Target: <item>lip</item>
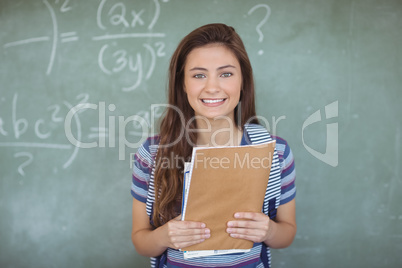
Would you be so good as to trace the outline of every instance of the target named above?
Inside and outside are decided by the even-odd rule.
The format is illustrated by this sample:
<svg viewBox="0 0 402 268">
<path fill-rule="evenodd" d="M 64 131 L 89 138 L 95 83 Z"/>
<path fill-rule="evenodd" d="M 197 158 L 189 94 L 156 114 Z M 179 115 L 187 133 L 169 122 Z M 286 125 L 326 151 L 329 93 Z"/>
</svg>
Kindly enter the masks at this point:
<svg viewBox="0 0 402 268">
<path fill-rule="evenodd" d="M 228 99 L 224 98 L 203 98 L 199 100 L 201 100 L 202 104 L 208 107 L 216 107 L 222 105 Z"/>
</svg>

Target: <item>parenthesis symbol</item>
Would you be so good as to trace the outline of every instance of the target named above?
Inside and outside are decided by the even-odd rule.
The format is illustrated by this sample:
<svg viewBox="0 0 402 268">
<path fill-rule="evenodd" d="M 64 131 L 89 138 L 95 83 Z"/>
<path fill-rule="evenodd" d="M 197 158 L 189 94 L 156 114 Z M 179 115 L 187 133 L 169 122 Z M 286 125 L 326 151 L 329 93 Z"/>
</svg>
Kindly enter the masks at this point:
<svg viewBox="0 0 402 268">
<path fill-rule="evenodd" d="M 65 169 L 71 165 L 71 164 L 74 160 L 77 154 L 78 154 L 79 146 L 73 146 L 75 147 L 73 152 L 69 159 L 64 163 L 63 168 Z M 78 116 L 76 112 L 73 117 L 74 117 L 76 123 L 77 131 L 77 140 L 81 140 L 81 124 Z M 73 109 L 73 106 L 69 103 L 66 101 L 62 102 L 66 105 L 69 110 Z"/>
<path fill-rule="evenodd" d="M 53 26 L 53 42 L 51 54 L 50 59 L 47 70 L 46 75 L 49 75 L 52 69 L 55 57 L 57 45 L 58 31 L 57 21 L 55 13 L 53 9 L 47 0 L 43 0 L 44 5 L 45 4 L 49 11 L 51 15 Z"/>
<path fill-rule="evenodd" d="M 156 61 L 156 57 L 154 49 L 148 44 L 143 44 L 144 47 L 147 48 L 151 55 L 151 64 L 149 68 L 148 72 L 145 78 L 147 81 L 150 78 L 153 72 L 155 65 Z"/>
<path fill-rule="evenodd" d="M 102 1 L 99 6 L 97 12 L 97 23 L 99 28 L 103 30 L 104 30 L 107 28 L 102 24 L 101 19 L 103 8 L 104 5 L 107 0 L 102 0 Z"/>
<path fill-rule="evenodd" d="M 112 71 L 110 71 L 104 66 L 103 61 L 103 56 L 104 52 L 108 47 L 107 43 L 106 45 L 104 45 L 101 49 L 99 53 L 98 60 L 99 67 L 100 67 L 103 72 L 109 75 L 113 74 L 110 72 Z"/>
<path fill-rule="evenodd" d="M 148 30 L 151 30 L 157 21 L 159 17 L 160 13 L 160 5 L 158 1 L 159 0 L 154 0 L 154 1 L 156 8 L 154 17 L 152 21 L 148 27 Z"/>
</svg>

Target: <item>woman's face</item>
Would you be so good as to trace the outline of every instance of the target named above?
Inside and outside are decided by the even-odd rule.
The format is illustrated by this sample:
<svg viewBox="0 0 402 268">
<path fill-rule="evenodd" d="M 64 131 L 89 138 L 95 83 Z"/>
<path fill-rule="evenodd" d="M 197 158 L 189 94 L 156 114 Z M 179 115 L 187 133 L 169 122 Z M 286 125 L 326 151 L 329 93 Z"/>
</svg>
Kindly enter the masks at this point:
<svg viewBox="0 0 402 268">
<path fill-rule="evenodd" d="M 229 49 L 222 45 L 218 44 L 212 44 L 192 50 L 187 57 L 184 72 L 184 88 L 187 94 L 188 101 L 194 110 L 196 116 L 202 116 L 209 119 L 228 116 L 233 122 L 234 118 L 234 110 L 239 102 L 242 82 L 242 76 L 240 64 L 235 56 Z"/>
</svg>

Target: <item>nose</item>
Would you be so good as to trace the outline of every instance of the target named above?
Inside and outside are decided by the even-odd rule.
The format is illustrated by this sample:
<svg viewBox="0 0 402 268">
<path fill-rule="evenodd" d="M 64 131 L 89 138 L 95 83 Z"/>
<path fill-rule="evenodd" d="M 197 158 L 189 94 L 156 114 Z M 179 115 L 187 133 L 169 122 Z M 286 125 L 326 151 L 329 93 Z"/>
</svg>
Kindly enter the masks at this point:
<svg viewBox="0 0 402 268">
<path fill-rule="evenodd" d="M 217 78 L 215 77 L 209 77 L 206 79 L 205 90 L 205 91 L 212 94 L 215 93 L 219 92 L 220 90 L 219 82 Z"/>
</svg>

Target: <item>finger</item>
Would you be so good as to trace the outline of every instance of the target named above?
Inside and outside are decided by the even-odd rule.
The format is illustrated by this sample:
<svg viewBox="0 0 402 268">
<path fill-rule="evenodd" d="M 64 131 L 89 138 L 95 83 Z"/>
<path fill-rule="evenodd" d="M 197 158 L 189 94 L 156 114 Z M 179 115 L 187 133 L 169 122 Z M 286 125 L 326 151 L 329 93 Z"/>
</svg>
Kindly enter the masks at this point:
<svg viewBox="0 0 402 268">
<path fill-rule="evenodd" d="M 226 232 L 232 235 L 238 235 L 255 236 L 260 237 L 265 235 L 266 234 L 266 230 L 262 229 L 258 229 L 240 228 L 228 228 L 227 227 Z"/>
<path fill-rule="evenodd" d="M 173 229 L 169 230 L 169 236 L 188 236 L 201 235 L 205 235 L 210 234 L 210 229 L 206 228 L 204 229 Z"/>
<path fill-rule="evenodd" d="M 178 228 L 183 229 L 202 229 L 206 227 L 205 223 L 189 221 L 179 221 L 177 224 Z"/>
<path fill-rule="evenodd" d="M 260 236 L 249 235 L 241 234 L 230 234 L 231 237 L 238 239 L 243 239 L 251 241 L 256 243 L 261 242 L 263 241 Z"/>
<path fill-rule="evenodd" d="M 168 222 L 167 225 L 169 229 L 202 229 L 206 227 L 206 225 L 205 224 L 200 222 L 186 221 L 177 220 L 177 217 Z"/>
<path fill-rule="evenodd" d="M 198 239 L 200 240 L 196 240 L 185 242 L 181 242 L 174 244 L 173 244 L 172 248 L 176 249 L 180 249 L 190 246 L 200 243 L 205 241 L 205 239 Z"/>
<path fill-rule="evenodd" d="M 248 219 L 256 221 L 263 219 L 268 216 L 262 213 L 250 212 L 236 212 L 234 215 L 235 218 L 238 219 Z"/>
<path fill-rule="evenodd" d="M 182 221 L 181 218 L 181 214 L 171 220 L 172 223 L 179 224 L 176 226 L 180 226 L 182 228 L 204 228 L 206 227 L 205 223 L 200 222 L 188 221 Z"/>
<path fill-rule="evenodd" d="M 175 220 L 185 224 L 184 227 L 182 224 L 181 227 L 184 228 L 204 228 L 206 227 L 205 223 L 200 222 L 188 221 L 182 221 L 181 218 L 182 217 L 181 214 L 175 218 L 173 219 Z"/>
<path fill-rule="evenodd" d="M 265 230 L 257 229 L 234 228 L 228 228 L 227 231 L 230 235 L 231 237 L 239 239 L 244 239 L 249 240 L 255 242 L 263 242 L 266 235 L 266 231 Z"/>
<path fill-rule="evenodd" d="M 203 241 L 204 241 L 210 237 L 210 234 L 203 234 L 203 235 L 183 236 L 177 236 L 171 237 L 171 243 L 173 248 L 179 249 L 183 247 L 199 243 Z"/>
<path fill-rule="evenodd" d="M 227 224 L 228 227 L 233 227 L 252 228 L 260 228 L 260 226 L 265 227 L 263 226 L 268 226 L 270 220 L 268 216 L 262 213 L 246 212 L 238 212 L 233 216 L 238 219 L 246 219 L 246 221 L 239 220 L 229 221 Z"/>
<path fill-rule="evenodd" d="M 175 243 L 189 242 L 199 240 L 208 239 L 210 236 L 210 234 L 201 234 L 197 235 L 191 235 L 183 236 L 181 235 L 177 236 L 173 236 L 171 239 L 172 242 Z"/>
<path fill-rule="evenodd" d="M 227 227 L 236 228 L 245 228 L 256 229 L 265 228 L 263 227 L 267 225 L 263 222 L 251 221 L 250 220 L 246 221 L 240 220 L 236 220 L 238 221 L 230 221 L 227 223 Z"/>
</svg>

